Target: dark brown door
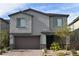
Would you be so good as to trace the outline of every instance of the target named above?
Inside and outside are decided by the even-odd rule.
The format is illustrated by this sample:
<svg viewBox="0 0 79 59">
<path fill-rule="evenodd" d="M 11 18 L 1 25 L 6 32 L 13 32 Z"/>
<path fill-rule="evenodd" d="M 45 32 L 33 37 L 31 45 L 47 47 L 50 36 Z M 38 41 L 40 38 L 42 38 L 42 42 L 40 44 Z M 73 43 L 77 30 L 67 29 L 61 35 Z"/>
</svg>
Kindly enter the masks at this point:
<svg viewBox="0 0 79 59">
<path fill-rule="evenodd" d="M 40 37 L 38 36 L 16 36 L 15 39 L 15 48 L 18 49 L 39 49 L 40 47 Z"/>
</svg>

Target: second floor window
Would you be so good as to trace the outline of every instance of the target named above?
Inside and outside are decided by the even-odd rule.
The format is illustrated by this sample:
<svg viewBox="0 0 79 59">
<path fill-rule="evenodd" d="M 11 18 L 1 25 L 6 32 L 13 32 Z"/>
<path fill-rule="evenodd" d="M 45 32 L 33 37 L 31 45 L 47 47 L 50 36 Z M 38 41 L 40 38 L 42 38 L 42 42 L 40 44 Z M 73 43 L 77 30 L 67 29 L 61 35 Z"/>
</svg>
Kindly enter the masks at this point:
<svg viewBox="0 0 79 59">
<path fill-rule="evenodd" d="M 25 28 L 26 26 L 26 20 L 23 18 L 17 18 L 17 27 L 20 27 Z"/>
<path fill-rule="evenodd" d="M 63 24 L 63 20 L 61 19 L 57 19 L 57 26 L 62 26 Z"/>
</svg>

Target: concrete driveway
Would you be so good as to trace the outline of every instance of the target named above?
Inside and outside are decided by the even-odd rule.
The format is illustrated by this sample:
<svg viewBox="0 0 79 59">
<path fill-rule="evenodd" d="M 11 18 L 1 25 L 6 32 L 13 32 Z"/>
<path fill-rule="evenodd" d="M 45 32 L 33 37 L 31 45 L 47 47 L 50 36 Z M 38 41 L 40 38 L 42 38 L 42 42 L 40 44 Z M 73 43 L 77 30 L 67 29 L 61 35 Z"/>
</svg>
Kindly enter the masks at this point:
<svg viewBox="0 0 79 59">
<path fill-rule="evenodd" d="M 4 56 L 42 56 L 42 51 L 40 50 L 12 50 L 10 51 L 6 51 L 8 52 L 1 54 Z"/>
</svg>

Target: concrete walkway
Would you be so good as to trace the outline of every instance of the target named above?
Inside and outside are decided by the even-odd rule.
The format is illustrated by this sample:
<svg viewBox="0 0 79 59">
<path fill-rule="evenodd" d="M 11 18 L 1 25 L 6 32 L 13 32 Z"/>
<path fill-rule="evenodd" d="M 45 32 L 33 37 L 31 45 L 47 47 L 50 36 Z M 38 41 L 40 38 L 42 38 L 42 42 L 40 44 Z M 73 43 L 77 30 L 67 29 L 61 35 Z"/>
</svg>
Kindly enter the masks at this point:
<svg viewBox="0 0 79 59">
<path fill-rule="evenodd" d="M 2 56 L 42 56 L 42 51 L 40 50 L 14 50 L 10 51 L 6 51 L 8 52 L 2 54 Z"/>
</svg>

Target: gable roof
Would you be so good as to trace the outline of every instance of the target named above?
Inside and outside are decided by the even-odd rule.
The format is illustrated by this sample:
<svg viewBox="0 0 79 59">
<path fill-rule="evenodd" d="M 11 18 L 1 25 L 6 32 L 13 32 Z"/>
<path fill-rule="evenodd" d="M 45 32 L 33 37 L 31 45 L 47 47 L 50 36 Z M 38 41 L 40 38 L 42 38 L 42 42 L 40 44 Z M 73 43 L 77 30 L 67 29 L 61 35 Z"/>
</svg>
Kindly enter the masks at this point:
<svg viewBox="0 0 79 59">
<path fill-rule="evenodd" d="M 2 18 L 0 18 L 0 20 L 4 21 L 4 22 L 9 24 L 9 20 L 5 20 Z"/>
<path fill-rule="evenodd" d="M 66 14 L 57 14 L 49 13 L 45 13 L 34 9 L 30 9 L 29 7 L 29 9 L 17 12 L 9 15 L 10 16 L 12 16 L 16 14 L 24 12 L 29 11 L 29 10 L 34 11 L 38 13 L 43 14 L 48 16 L 52 16 L 56 15 L 59 16 L 63 16 L 68 17 L 70 15 Z"/>
<path fill-rule="evenodd" d="M 73 24 L 79 20 L 79 15 L 77 18 L 72 21 L 69 25 L 69 26 Z"/>
<path fill-rule="evenodd" d="M 26 13 L 23 12 L 25 11 L 20 11 L 15 13 L 8 15 L 11 16 L 21 13 L 27 15 L 34 16 Z"/>
</svg>

